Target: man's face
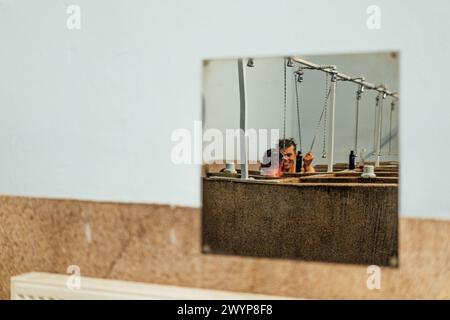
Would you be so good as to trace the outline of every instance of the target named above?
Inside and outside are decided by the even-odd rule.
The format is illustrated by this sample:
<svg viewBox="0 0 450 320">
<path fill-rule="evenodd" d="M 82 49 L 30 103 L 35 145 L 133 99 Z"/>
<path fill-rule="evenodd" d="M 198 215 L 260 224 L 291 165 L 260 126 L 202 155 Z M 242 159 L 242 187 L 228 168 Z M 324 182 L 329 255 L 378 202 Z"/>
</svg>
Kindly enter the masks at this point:
<svg viewBox="0 0 450 320">
<path fill-rule="evenodd" d="M 281 163 L 282 170 L 286 172 L 290 170 L 293 167 L 295 167 L 296 157 L 294 146 L 291 146 L 287 148 L 281 148 L 280 151 L 283 156 Z"/>
</svg>

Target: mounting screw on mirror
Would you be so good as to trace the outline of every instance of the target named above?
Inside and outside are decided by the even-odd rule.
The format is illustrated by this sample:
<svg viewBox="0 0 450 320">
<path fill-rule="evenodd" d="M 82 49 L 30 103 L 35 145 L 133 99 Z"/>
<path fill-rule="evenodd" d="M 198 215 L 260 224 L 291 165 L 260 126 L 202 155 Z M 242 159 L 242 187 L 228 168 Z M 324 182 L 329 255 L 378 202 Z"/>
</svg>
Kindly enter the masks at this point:
<svg viewBox="0 0 450 320">
<path fill-rule="evenodd" d="M 390 257 L 389 261 L 389 265 L 392 267 L 398 267 L 398 260 L 397 256 L 394 256 Z"/>
</svg>

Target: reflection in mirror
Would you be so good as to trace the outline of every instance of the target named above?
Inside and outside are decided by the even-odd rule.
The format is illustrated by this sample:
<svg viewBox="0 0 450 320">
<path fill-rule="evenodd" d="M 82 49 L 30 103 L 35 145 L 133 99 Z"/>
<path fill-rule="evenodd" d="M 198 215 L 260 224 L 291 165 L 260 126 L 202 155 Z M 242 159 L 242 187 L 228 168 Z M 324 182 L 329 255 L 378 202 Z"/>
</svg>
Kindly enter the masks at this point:
<svg viewBox="0 0 450 320">
<path fill-rule="evenodd" d="M 223 254 L 361 264 L 371 264 L 394 267 L 398 266 L 398 190 L 399 154 L 398 137 L 399 81 L 397 53 L 375 53 L 265 58 L 245 58 L 205 61 L 203 93 L 203 185 L 202 240 L 204 253 Z"/>
</svg>

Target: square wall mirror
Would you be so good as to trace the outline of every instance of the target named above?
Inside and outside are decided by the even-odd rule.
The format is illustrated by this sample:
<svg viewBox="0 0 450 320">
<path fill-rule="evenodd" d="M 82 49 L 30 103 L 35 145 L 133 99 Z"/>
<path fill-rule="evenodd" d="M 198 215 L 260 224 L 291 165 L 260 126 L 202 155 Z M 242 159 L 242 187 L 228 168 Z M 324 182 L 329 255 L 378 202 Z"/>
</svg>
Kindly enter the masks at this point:
<svg viewBox="0 0 450 320">
<path fill-rule="evenodd" d="M 251 57 L 204 61 L 203 86 L 202 250 L 204 254 L 219 254 L 341 263 L 374 265 L 398 267 L 398 210 L 399 156 L 398 136 L 399 98 L 399 55 L 396 51 L 386 53 L 281 56 L 265 58 Z"/>
</svg>

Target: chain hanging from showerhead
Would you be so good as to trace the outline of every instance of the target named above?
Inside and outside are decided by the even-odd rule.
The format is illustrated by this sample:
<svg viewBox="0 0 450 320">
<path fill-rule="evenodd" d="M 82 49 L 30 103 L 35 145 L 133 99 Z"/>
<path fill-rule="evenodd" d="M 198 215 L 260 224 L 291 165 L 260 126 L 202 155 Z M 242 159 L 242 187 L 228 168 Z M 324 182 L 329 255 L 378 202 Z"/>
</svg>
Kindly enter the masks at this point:
<svg viewBox="0 0 450 320">
<path fill-rule="evenodd" d="M 390 155 L 392 154 L 391 150 L 392 134 L 392 119 L 393 113 L 395 109 L 395 104 L 396 102 L 394 98 L 392 98 L 391 105 L 390 116 L 389 133 L 389 144 L 388 155 Z"/>
<path fill-rule="evenodd" d="M 378 93 L 375 99 L 375 103 L 374 120 L 374 131 L 373 136 L 376 137 L 377 129 L 379 125 L 378 110 L 380 106 L 381 93 Z M 376 155 L 377 146 L 377 142 L 378 143 L 376 139 L 374 139 L 373 150 L 373 155 Z"/>
<path fill-rule="evenodd" d="M 378 155 L 381 155 L 383 146 L 382 143 L 383 131 L 383 117 L 384 99 L 386 98 L 386 94 L 384 93 L 382 93 L 379 108 L 380 106 L 379 117 L 379 138 L 380 150 L 380 154 Z"/>
<path fill-rule="evenodd" d="M 324 111 L 324 115 L 323 134 L 322 153 L 322 158 L 326 158 L 327 157 L 326 150 L 326 145 L 327 125 L 328 103 L 329 93 L 331 91 L 330 78 L 328 73 L 326 73 L 326 81 L 325 92 Z"/>
<path fill-rule="evenodd" d="M 298 126 L 299 142 L 298 140 L 299 146 L 299 151 L 303 152 L 302 151 L 302 141 L 301 126 L 300 107 L 299 96 L 298 91 L 298 86 L 303 80 L 303 74 L 301 70 L 296 73 L 294 73 L 294 79 L 296 98 L 297 118 Z M 295 79 L 295 75 L 297 75 L 297 79 Z"/>
<path fill-rule="evenodd" d="M 286 122 L 287 102 L 287 85 L 286 74 L 287 62 L 287 58 L 283 59 L 284 80 L 284 84 L 283 91 L 284 96 L 283 115 L 283 149 L 285 145 L 286 133 Z"/>
<path fill-rule="evenodd" d="M 324 105 L 322 109 L 320 117 L 317 123 L 315 128 L 313 138 L 308 152 L 312 152 L 320 126 L 324 117 L 324 115 L 328 105 L 328 101 L 331 91 L 331 86 L 329 83 L 328 73 L 326 73 L 326 82 L 325 91 L 326 93 L 325 98 Z M 324 137 L 326 135 L 326 131 L 325 133 Z"/>
<path fill-rule="evenodd" d="M 357 154 L 358 154 L 358 144 L 359 124 L 359 107 L 361 98 L 364 91 L 364 85 L 360 84 L 356 92 L 356 103 L 355 118 L 356 116 L 355 123 L 355 128 L 354 147 L 354 153 Z"/>
</svg>

